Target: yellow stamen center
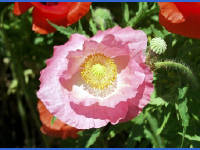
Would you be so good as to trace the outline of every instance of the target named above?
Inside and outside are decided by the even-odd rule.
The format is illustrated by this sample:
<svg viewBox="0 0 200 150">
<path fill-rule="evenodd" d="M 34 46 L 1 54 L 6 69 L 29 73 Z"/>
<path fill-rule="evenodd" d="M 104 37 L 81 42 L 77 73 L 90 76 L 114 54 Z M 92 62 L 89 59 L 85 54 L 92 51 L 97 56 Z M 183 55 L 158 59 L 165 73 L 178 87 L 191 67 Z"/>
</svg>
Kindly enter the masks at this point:
<svg viewBox="0 0 200 150">
<path fill-rule="evenodd" d="M 87 57 L 82 65 L 81 75 L 83 79 L 89 86 L 93 88 L 102 90 L 106 88 L 110 85 L 116 80 L 117 76 L 117 67 L 113 59 L 110 58 L 98 53 L 99 54 L 90 55 Z"/>
</svg>

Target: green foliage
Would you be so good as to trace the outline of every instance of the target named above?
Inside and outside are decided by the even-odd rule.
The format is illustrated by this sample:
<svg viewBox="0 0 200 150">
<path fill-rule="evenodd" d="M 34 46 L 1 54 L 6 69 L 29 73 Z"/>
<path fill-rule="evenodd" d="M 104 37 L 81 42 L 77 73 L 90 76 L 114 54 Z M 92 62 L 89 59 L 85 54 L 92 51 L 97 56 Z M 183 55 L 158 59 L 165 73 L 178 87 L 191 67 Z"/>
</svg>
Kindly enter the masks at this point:
<svg viewBox="0 0 200 150">
<path fill-rule="evenodd" d="M 53 26 L 56 30 L 60 32 L 60 33 L 65 35 L 69 38 L 71 35 L 72 34 L 76 33 L 77 31 L 72 29 L 71 27 L 67 27 L 59 26 L 49 21 L 48 22 L 49 24 Z"/>
<path fill-rule="evenodd" d="M 0 134 L 6 136 L 0 136 L 0 146 L 9 148 L 11 143 L 13 147 L 72 147 L 76 148 L 83 147 L 91 148 L 96 147 L 156 147 L 200 147 L 200 132 L 199 128 L 200 124 L 200 100 L 199 83 L 200 75 L 200 40 L 196 40 L 173 34 L 164 29 L 159 23 L 158 13 L 159 9 L 156 3 L 140 2 L 142 3 L 93 3 L 89 13 L 78 22 L 68 27 L 59 26 L 49 21 L 49 22 L 58 32 L 53 33 L 46 35 L 40 35 L 31 31 L 32 20 L 31 11 L 19 16 L 14 16 L 12 12 L 13 3 L 1 3 L 0 18 L 0 84 L 0 90 L 1 94 L 0 105 Z M 77 33 L 90 37 L 97 33 L 98 30 L 105 30 L 118 24 L 123 27 L 130 26 L 144 31 L 147 35 L 149 41 L 155 37 L 161 37 L 167 42 L 167 49 L 164 54 L 159 55 L 150 53 L 149 50 L 146 51 L 149 63 L 154 71 L 154 91 L 151 96 L 151 101 L 138 116 L 127 122 L 114 125 L 109 124 L 105 127 L 100 129 L 83 130 L 79 132 L 79 137 L 76 139 L 69 138 L 64 140 L 52 138 L 45 135 L 40 132 L 41 123 L 37 111 L 37 101 L 36 92 L 39 86 L 39 80 L 40 72 L 46 65 L 44 61 L 53 55 L 53 46 L 63 44 L 69 39 L 72 34 Z M 51 122 L 51 126 L 55 123 L 56 117 L 52 117 Z M 96 18 L 96 14 L 104 12 L 105 14 Z"/>
<path fill-rule="evenodd" d="M 189 140 L 194 141 L 200 142 L 200 136 L 194 135 L 195 136 L 187 135 L 188 134 L 182 135 L 184 134 L 179 132 L 180 135 L 183 136 Z"/>
<path fill-rule="evenodd" d="M 97 139 L 100 135 L 101 134 L 100 129 L 98 129 L 92 133 L 90 138 L 88 140 L 85 146 L 87 148 L 88 148 L 95 143 Z"/>
<path fill-rule="evenodd" d="M 129 12 L 129 7 L 127 3 L 126 2 L 122 3 L 123 7 L 122 8 L 124 21 L 126 23 L 128 23 L 129 19 L 129 15 L 130 17 Z"/>
</svg>

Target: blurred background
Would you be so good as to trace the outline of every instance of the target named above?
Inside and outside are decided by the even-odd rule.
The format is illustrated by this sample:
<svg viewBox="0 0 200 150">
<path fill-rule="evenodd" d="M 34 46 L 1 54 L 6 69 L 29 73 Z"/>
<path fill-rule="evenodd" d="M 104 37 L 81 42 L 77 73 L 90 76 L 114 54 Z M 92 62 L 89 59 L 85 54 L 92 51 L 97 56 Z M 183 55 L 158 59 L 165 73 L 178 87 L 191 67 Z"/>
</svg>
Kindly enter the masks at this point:
<svg viewBox="0 0 200 150">
<path fill-rule="evenodd" d="M 93 3 L 91 8 L 87 15 L 83 17 L 80 21 L 67 28 L 61 28 L 57 27 L 57 32 L 44 35 L 37 34 L 32 31 L 32 9 L 20 16 L 14 16 L 13 11 L 14 3 L 0 3 L 0 119 L 0 147 L 200 147 L 200 108 L 199 93 L 198 89 L 184 74 L 175 69 L 160 69 L 154 73 L 154 80 L 155 90 L 152 96 L 150 103 L 139 116 L 128 122 L 115 125 L 116 126 L 108 125 L 105 128 L 80 131 L 76 139 L 71 138 L 63 139 L 45 135 L 40 132 L 41 124 L 37 108 L 37 101 L 36 92 L 39 88 L 39 83 L 40 70 L 45 67 L 45 60 L 53 55 L 53 45 L 61 45 L 65 43 L 71 34 L 76 32 L 92 36 L 98 30 L 104 30 L 119 24 L 122 27 L 131 26 L 136 29 L 142 29 L 148 36 L 148 41 L 155 37 L 162 37 L 167 43 L 167 51 L 163 55 L 152 57 L 156 60 L 163 60 L 165 59 L 178 61 L 187 66 L 191 69 L 197 78 L 196 83 L 199 84 L 200 70 L 200 41 L 184 37 L 170 33 L 163 28 L 159 23 L 158 18 L 159 8 L 157 3 Z M 102 17 L 98 14 L 106 13 Z M 96 10 L 100 8 L 104 9 L 99 11 Z"/>
</svg>

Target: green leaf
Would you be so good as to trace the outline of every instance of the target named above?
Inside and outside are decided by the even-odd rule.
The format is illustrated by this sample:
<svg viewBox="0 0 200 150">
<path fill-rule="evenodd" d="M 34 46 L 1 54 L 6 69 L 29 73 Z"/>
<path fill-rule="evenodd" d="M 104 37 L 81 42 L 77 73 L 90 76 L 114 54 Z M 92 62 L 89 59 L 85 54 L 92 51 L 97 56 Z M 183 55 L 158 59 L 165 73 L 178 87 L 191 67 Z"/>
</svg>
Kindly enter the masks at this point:
<svg viewBox="0 0 200 150">
<path fill-rule="evenodd" d="M 154 146 L 155 144 L 154 149 L 156 146 L 156 148 L 160 147 L 155 143 L 157 143 L 155 138 L 152 133 L 152 131 L 151 133 L 148 129 L 144 129 L 144 133 L 147 139 L 151 140 L 151 142 Z"/>
<path fill-rule="evenodd" d="M 188 87 L 183 87 L 185 88 L 180 88 L 178 89 L 179 93 L 178 99 L 180 100 L 184 98 L 188 90 Z"/>
<path fill-rule="evenodd" d="M 164 118 L 163 122 L 161 126 L 157 131 L 158 136 L 160 133 L 161 135 L 161 133 L 165 127 L 168 121 L 171 114 L 171 112 L 168 112 L 168 114 L 164 116 Z"/>
<path fill-rule="evenodd" d="M 34 44 L 37 45 L 42 44 L 40 43 L 44 42 L 44 37 L 36 37 L 34 41 Z"/>
<path fill-rule="evenodd" d="M 146 15 L 147 17 L 148 12 L 147 14 L 148 7 L 147 2 L 139 2 L 139 6 L 138 11 L 137 11 L 135 16 L 129 20 L 128 25 L 133 26 L 131 27 L 135 27 L 141 20 L 145 18 Z"/>
<path fill-rule="evenodd" d="M 158 133 L 157 135 L 158 125 L 158 123 L 156 119 L 157 118 L 155 118 L 151 115 L 149 114 L 151 113 L 147 113 L 146 116 L 148 121 L 151 128 L 151 131 L 150 131 L 146 129 L 144 132 L 146 136 L 146 137 L 150 139 L 153 145 L 153 147 L 160 148 L 164 147 L 163 143 L 161 139 L 161 137 Z"/>
<path fill-rule="evenodd" d="M 137 125 L 142 125 L 144 121 L 144 114 L 141 112 L 138 116 L 131 120 L 131 122 L 135 123 Z"/>
<path fill-rule="evenodd" d="M 85 147 L 88 148 L 95 143 L 97 139 L 100 135 L 101 132 L 100 129 L 98 129 L 94 131 L 87 142 Z"/>
<path fill-rule="evenodd" d="M 27 69 L 25 70 L 24 71 L 25 83 L 28 83 L 29 81 L 29 77 L 31 77 L 29 76 L 34 77 L 34 73 L 32 69 Z"/>
<path fill-rule="evenodd" d="M 90 31 L 94 34 L 96 34 L 97 30 L 97 27 L 93 21 L 93 17 L 91 17 L 89 21 Z M 94 12 L 92 6 L 90 6 L 90 8 L 92 16 L 94 15 Z"/>
<path fill-rule="evenodd" d="M 51 120 L 51 127 L 53 125 L 57 118 L 54 116 L 53 116 Z"/>
<path fill-rule="evenodd" d="M 186 97 L 183 101 L 178 104 L 178 109 L 180 116 L 182 120 L 182 125 L 183 127 L 187 127 L 189 124 L 189 117 L 187 103 L 187 99 Z"/>
<path fill-rule="evenodd" d="M 183 133 L 179 132 L 178 133 L 179 135 L 184 136 L 185 136 L 185 138 L 189 140 L 194 141 L 200 142 L 200 136 L 196 135 L 192 136 L 187 134 L 183 135 Z"/>
<path fill-rule="evenodd" d="M 184 138 L 186 136 L 184 136 L 186 132 L 186 130 L 189 125 L 189 117 L 187 103 L 187 98 L 185 98 L 185 99 L 181 101 L 178 105 L 178 110 L 182 121 L 183 131 L 183 136 L 182 140 L 181 147 L 183 146 Z"/>
<path fill-rule="evenodd" d="M 48 23 L 52 26 L 58 31 L 62 34 L 63 34 L 67 36 L 68 38 L 72 35 L 70 34 L 73 34 L 77 32 L 70 27 L 59 26 L 53 23 L 48 20 Z"/>
<path fill-rule="evenodd" d="M 8 95 L 9 95 L 16 92 L 18 85 L 19 84 L 17 79 L 13 79 L 10 84 L 8 88 L 8 92 L 7 90 Z"/>
<path fill-rule="evenodd" d="M 96 35 L 97 29 L 97 28 L 92 19 L 89 20 L 90 29 L 94 35 L 95 33 Z"/>
<path fill-rule="evenodd" d="M 157 106 L 163 106 L 167 107 L 168 106 L 168 102 L 167 102 L 160 97 L 157 96 L 156 90 L 155 89 L 151 96 L 151 100 L 149 104 Z M 154 77 L 155 77 L 155 76 L 154 75 Z M 155 80 L 155 79 L 154 78 L 154 80 Z"/>
<path fill-rule="evenodd" d="M 165 106 L 165 108 L 168 104 L 169 103 L 165 101 L 160 97 L 156 97 L 158 98 L 152 98 L 149 104 L 159 106 Z"/>
<path fill-rule="evenodd" d="M 129 19 L 129 8 L 127 3 L 122 3 L 123 7 L 123 14 L 124 18 L 123 16 L 125 23 L 128 23 Z"/>
<path fill-rule="evenodd" d="M 86 33 L 83 28 L 81 21 L 80 19 L 78 22 L 78 33 L 80 33 L 86 35 Z"/>
</svg>

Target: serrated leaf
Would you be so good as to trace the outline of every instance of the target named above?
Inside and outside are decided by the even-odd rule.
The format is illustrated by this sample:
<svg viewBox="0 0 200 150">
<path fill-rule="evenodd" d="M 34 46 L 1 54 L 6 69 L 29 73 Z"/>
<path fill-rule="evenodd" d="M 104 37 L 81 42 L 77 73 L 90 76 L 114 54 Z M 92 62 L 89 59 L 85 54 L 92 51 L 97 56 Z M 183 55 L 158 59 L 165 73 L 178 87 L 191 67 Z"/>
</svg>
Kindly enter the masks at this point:
<svg viewBox="0 0 200 150">
<path fill-rule="evenodd" d="M 101 132 L 100 129 L 96 129 L 98 130 L 94 131 L 87 142 L 85 147 L 88 148 L 95 143 L 98 137 L 99 137 Z"/>
<path fill-rule="evenodd" d="M 97 28 L 92 19 L 89 20 L 90 29 L 94 35 L 95 33 L 96 35 L 97 29 Z"/>
<path fill-rule="evenodd" d="M 62 34 L 66 35 L 68 38 L 72 35 L 70 34 L 73 34 L 77 32 L 75 31 L 70 27 L 59 26 L 53 23 L 48 20 L 48 23 L 52 26 L 58 31 Z"/>
<path fill-rule="evenodd" d="M 57 118 L 54 116 L 53 116 L 51 120 L 51 127 L 53 125 Z"/>
<path fill-rule="evenodd" d="M 196 135 L 192 136 L 187 134 L 183 135 L 183 133 L 179 132 L 178 133 L 179 135 L 184 136 L 185 136 L 185 138 L 192 141 L 196 141 L 200 142 L 200 136 Z"/>
<path fill-rule="evenodd" d="M 92 17 L 91 17 L 89 21 L 90 31 L 94 34 L 96 34 L 97 30 L 97 27 L 93 21 Z M 90 8 L 92 16 L 95 14 L 94 13 L 92 6 L 90 6 Z"/>
</svg>

